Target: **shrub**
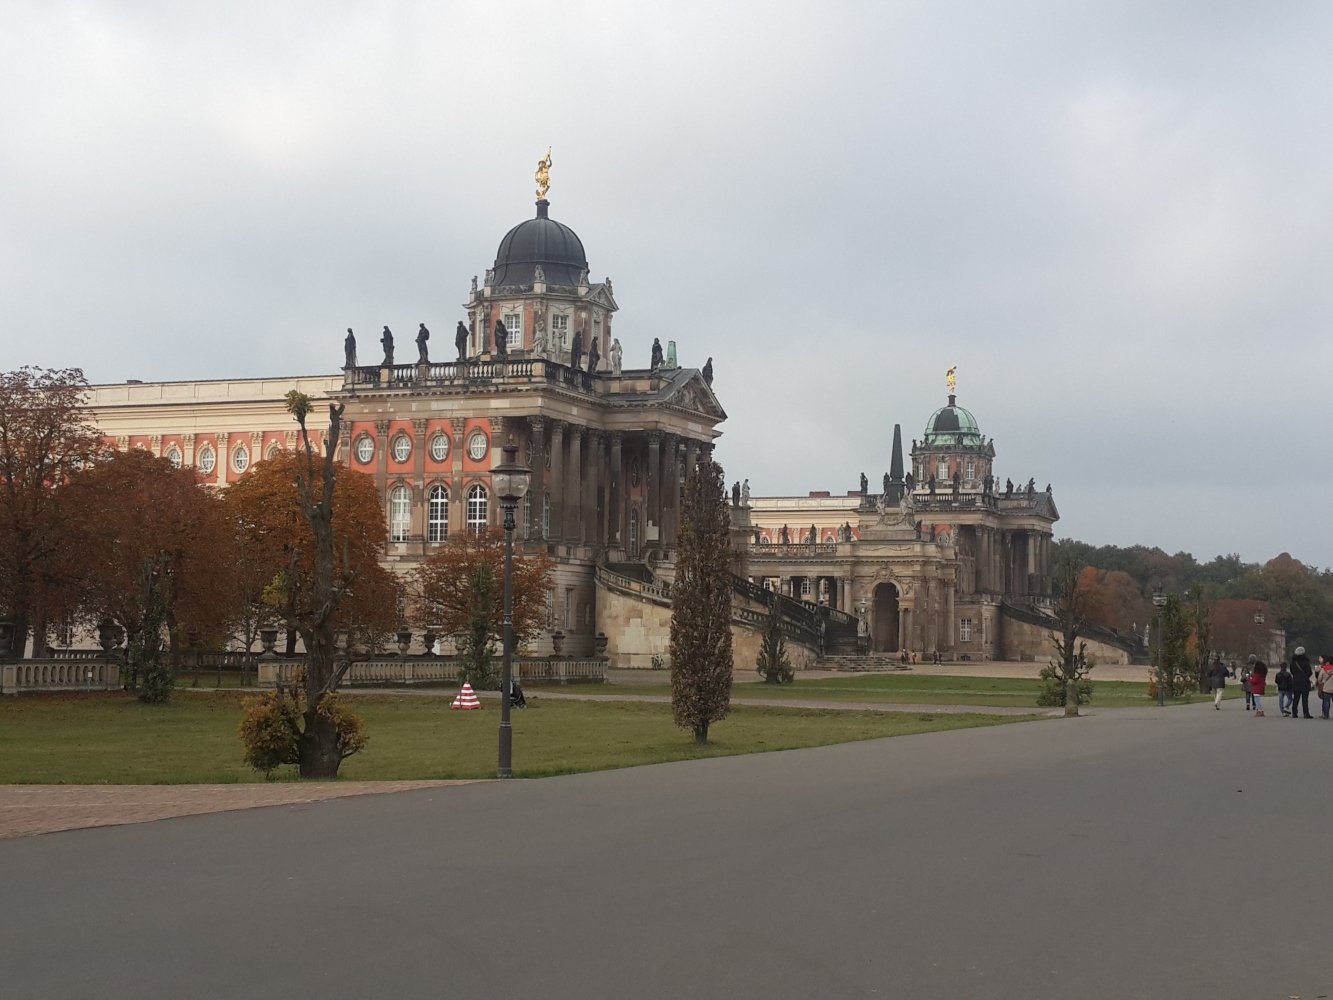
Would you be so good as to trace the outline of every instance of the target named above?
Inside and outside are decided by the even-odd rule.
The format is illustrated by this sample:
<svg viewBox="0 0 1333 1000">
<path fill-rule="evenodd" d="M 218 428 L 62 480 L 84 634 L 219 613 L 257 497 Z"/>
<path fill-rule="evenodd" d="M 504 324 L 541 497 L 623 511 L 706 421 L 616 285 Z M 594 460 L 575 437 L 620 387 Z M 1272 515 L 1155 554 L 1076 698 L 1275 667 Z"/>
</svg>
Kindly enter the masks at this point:
<svg viewBox="0 0 1333 1000">
<path fill-rule="evenodd" d="M 1062 707 L 1066 705 L 1067 698 L 1065 681 L 1058 664 L 1049 664 L 1040 671 L 1039 676 L 1043 683 L 1042 688 L 1037 697 L 1037 705 L 1047 707 Z M 1080 705 L 1090 702 L 1094 684 L 1085 676 L 1080 676 L 1077 682 L 1077 700 Z"/>
<path fill-rule="evenodd" d="M 268 776 L 281 765 L 299 764 L 304 714 L 302 689 L 296 687 L 245 699 L 243 703 L 244 715 L 239 727 L 239 734 L 245 749 L 245 763 Z M 334 694 L 326 694 L 320 701 L 317 712 L 332 723 L 339 759 L 343 760 L 363 749 L 369 739 L 364 734 L 362 720 Z"/>
<path fill-rule="evenodd" d="M 770 612 L 767 619 L 757 660 L 757 670 L 767 683 L 780 684 L 794 682 L 794 670 L 785 650 L 785 641 L 776 612 Z"/>
</svg>

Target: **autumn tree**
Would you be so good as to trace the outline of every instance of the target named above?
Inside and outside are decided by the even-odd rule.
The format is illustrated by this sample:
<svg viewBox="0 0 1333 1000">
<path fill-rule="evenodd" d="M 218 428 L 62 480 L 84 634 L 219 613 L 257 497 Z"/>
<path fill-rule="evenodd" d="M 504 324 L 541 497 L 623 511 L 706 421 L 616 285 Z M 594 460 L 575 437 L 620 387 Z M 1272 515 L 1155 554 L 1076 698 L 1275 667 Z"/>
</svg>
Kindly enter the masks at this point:
<svg viewBox="0 0 1333 1000">
<path fill-rule="evenodd" d="M 69 528 L 83 568 L 79 589 L 84 615 L 94 619 L 111 619 L 123 629 L 127 638 L 126 682 L 146 701 L 167 701 L 179 663 L 182 636 L 189 633 L 217 634 L 228 616 L 231 562 L 217 555 L 225 551 L 231 535 L 219 498 L 200 483 L 194 469 L 180 468 L 141 449 L 115 453 L 75 474 L 66 488 L 65 500 L 77 506 L 82 516 Z"/>
<path fill-rule="evenodd" d="M 253 510 L 253 522 L 271 524 L 274 532 L 267 539 L 285 558 L 268 590 L 269 597 L 300 634 L 307 652 L 298 685 L 250 702 L 240 731 L 253 765 L 294 762 L 303 778 L 335 778 L 344 758 L 357 751 L 366 743 L 359 720 L 339 702 L 335 693 L 352 659 L 337 656 L 335 633 L 340 624 L 365 626 L 368 594 L 379 598 L 394 592 L 394 584 L 376 560 L 386 538 L 383 508 L 371 481 L 339 468 L 335 457 L 342 431 L 343 405 L 332 403 L 321 456 L 306 425 L 313 405 L 308 396 L 294 390 L 287 396 L 287 406 L 300 428 L 301 452 L 281 459 L 292 478 L 276 491 L 274 511 Z M 360 519 L 348 515 L 348 503 L 339 504 L 339 492 L 356 494 L 358 479 L 363 498 L 368 490 L 376 497 Z M 233 489 L 252 478 L 246 475 Z"/>
<path fill-rule="evenodd" d="M 1051 640 L 1056 655 L 1040 673 L 1044 686 L 1037 703 L 1044 705 L 1063 705 L 1065 717 L 1078 716 L 1078 705 L 1090 699 L 1092 686 L 1086 675 L 1092 668 L 1086 655 L 1087 642 L 1080 638 L 1089 622 L 1087 611 L 1090 600 L 1090 590 L 1082 585 L 1086 578 L 1086 571 L 1081 575 L 1073 562 L 1067 560 L 1057 564 L 1055 577 L 1056 601 L 1053 610 L 1059 629 L 1051 631 Z"/>
<path fill-rule="evenodd" d="M 278 623 L 299 631 L 299 622 L 311 616 L 316 543 L 302 506 L 296 479 L 307 457 L 281 451 L 269 459 L 251 466 L 244 476 L 226 488 L 222 501 L 237 542 L 230 552 L 236 567 L 235 582 L 238 592 L 231 625 L 244 641 L 252 642 L 260 626 Z M 341 595 L 333 617 L 334 628 L 348 630 L 350 644 L 374 647 L 398 625 L 398 581 L 379 564 L 388 530 L 380 494 L 370 476 L 343 468 L 337 470 L 331 502 L 338 529 L 336 561 L 339 572 L 348 574 L 349 586 Z M 316 464 L 314 473 L 322 488 L 322 466 Z"/>
<path fill-rule="evenodd" d="M 70 588 L 79 571 L 79 553 L 71 544 L 70 519 L 80 516 L 76 506 L 57 502 L 72 473 L 90 461 L 101 451 L 98 434 L 82 404 L 87 384 L 80 369 L 45 369 L 27 366 L 0 375 L 0 600 L 15 624 L 14 654 L 22 656 L 30 628 L 35 625 L 34 654 L 42 652 L 46 621 L 74 603 Z"/>
<path fill-rule="evenodd" d="M 732 654 L 731 613 L 732 580 L 729 521 L 722 467 L 707 457 L 689 474 L 678 532 L 675 581 L 672 587 L 672 614 L 670 628 L 671 674 L 673 715 L 677 725 L 692 732 L 697 744 L 707 743 L 710 724 L 725 718 L 729 710 L 733 663 Z"/>
<path fill-rule="evenodd" d="M 443 634 L 455 636 L 459 642 L 466 679 L 475 686 L 491 688 L 499 686 L 490 663 L 495 641 L 503 635 L 503 581 L 505 546 L 504 533 L 497 527 L 478 533 L 470 531 L 455 535 L 419 565 L 410 576 L 409 589 L 414 599 L 412 613 L 415 624 L 422 628 L 438 628 Z M 515 552 L 512 564 L 512 625 L 516 647 L 541 632 L 546 623 L 546 604 L 554 565 L 543 547 L 535 547 L 525 552 Z"/>
</svg>

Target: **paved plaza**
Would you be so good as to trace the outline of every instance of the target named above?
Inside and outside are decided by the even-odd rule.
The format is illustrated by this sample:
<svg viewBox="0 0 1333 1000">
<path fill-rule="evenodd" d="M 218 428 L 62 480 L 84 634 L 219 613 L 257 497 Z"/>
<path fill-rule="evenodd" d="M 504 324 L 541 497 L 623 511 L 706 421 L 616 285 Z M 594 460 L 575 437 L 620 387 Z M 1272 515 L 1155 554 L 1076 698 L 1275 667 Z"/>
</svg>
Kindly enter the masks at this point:
<svg viewBox="0 0 1333 1000">
<path fill-rule="evenodd" d="M 1333 750 L 1333 722 L 1250 718 L 1234 702 L 1218 713 L 1210 705 L 1097 711 L 1086 717 L 528 781 L 478 782 L 0 841 L 0 879 L 9 916 L 0 958 L 5 997 L 660 997 L 1313 998 L 1333 993 L 1333 955 L 1328 947 L 1329 881 L 1318 859 L 1331 816 L 1322 764 Z"/>
</svg>

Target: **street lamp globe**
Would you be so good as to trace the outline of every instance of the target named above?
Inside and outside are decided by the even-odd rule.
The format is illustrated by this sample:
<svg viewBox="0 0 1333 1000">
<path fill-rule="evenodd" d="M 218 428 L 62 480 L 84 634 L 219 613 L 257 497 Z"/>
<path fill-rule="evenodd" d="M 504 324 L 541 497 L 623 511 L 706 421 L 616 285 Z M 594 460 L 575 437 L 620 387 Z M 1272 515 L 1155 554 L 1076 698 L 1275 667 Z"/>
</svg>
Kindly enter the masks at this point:
<svg viewBox="0 0 1333 1000">
<path fill-rule="evenodd" d="M 530 484 L 531 471 L 527 466 L 521 465 L 517 462 L 518 447 L 511 438 L 502 448 L 503 461 L 491 469 L 491 478 L 492 486 L 502 507 L 513 508 L 526 494 Z"/>
</svg>

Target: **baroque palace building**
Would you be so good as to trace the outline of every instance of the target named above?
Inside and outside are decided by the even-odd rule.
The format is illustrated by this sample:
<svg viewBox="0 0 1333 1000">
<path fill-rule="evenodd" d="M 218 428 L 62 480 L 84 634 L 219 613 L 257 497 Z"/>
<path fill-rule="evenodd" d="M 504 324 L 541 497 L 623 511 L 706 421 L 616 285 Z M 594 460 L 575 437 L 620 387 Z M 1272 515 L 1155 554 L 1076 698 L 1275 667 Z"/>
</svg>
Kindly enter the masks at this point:
<svg viewBox="0 0 1333 1000">
<path fill-rule="evenodd" d="M 911 651 L 988 658 L 1027 654 L 1031 625 L 1049 606 L 1052 593 L 1051 552 L 1053 525 L 1059 516 L 1049 487 L 1038 492 L 1033 481 L 1016 489 L 1011 482 L 999 488 L 993 475 L 994 441 L 983 436 L 973 414 L 957 404 L 951 369 L 947 404 L 929 416 L 922 439 L 911 444 L 911 468 L 905 474 L 900 426 L 894 427 L 890 467 L 873 493 L 863 473 L 860 488 L 839 497 L 825 491 L 790 497 L 754 497 L 749 506 L 752 533 L 747 568 L 752 580 L 790 596 L 848 612 L 865 622 L 871 652 Z"/>
<path fill-rule="evenodd" d="M 346 404 L 338 461 L 373 478 L 383 498 L 388 529 L 385 563 L 401 574 L 460 532 L 500 524 L 489 475 L 510 438 L 532 470 L 530 490 L 517 513 L 516 548 L 544 547 L 556 562 L 546 633 L 528 652 L 548 653 L 559 630 L 565 655 L 586 656 L 603 646 L 615 665 L 658 666 L 669 650 L 669 596 L 683 488 L 689 469 L 712 450 L 726 415 L 711 387 L 711 362 L 701 370 L 677 365 L 675 347 L 629 341 L 644 367 L 625 367 L 611 280 L 591 281 L 584 245 L 574 230 L 550 217 L 547 162 L 539 171 L 536 213 L 507 231 L 483 280 L 472 279 L 450 349 L 435 352 L 425 324 L 416 331 L 414 359 L 396 356 L 393 334 L 385 327 L 369 360 L 349 329 L 341 372 L 327 375 L 92 386 L 87 403 L 107 441 L 122 449 L 138 447 L 196 469 L 205 482 L 221 488 L 243 476 L 251 465 L 298 443 L 284 397 L 294 388 L 316 400 Z M 905 471 L 900 433 L 895 426 L 890 470 L 873 493 L 867 481 L 845 496 L 754 497 L 735 491 L 732 514 L 736 581 L 736 664 L 751 665 L 766 612 L 777 608 L 807 663 L 820 650 L 934 653 L 1003 658 L 1040 645 L 1042 607 L 1049 604 L 1051 532 L 1058 515 L 1049 488 L 998 486 L 993 477 L 994 446 L 955 397 L 951 370 L 948 404 L 933 413 Z"/>
</svg>

